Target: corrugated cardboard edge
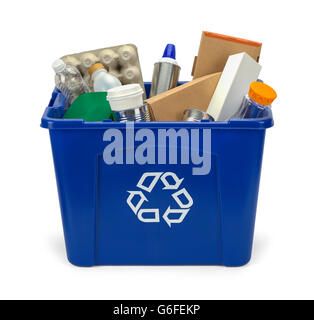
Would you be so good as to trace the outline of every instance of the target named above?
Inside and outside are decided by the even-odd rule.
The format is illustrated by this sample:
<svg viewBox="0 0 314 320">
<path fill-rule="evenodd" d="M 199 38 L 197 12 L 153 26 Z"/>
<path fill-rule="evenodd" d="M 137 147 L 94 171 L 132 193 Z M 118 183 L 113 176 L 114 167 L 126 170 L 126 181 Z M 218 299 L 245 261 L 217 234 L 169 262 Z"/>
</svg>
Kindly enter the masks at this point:
<svg viewBox="0 0 314 320">
<path fill-rule="evenodd" d="M 203 46 L 206 42 L 206 38 L 210 38 L 218 40 L 223 40 L 227 42 L 232 42 L 235 44 L 239 44 L 243 46 L 243 50 L 236 50 L 233 54 L 239 53 L 241 52 L 245 52 L 258 62 L 259 62 L 262 47 L 262 43 L 258 42 L 230 36 L 220 34 L 206 31 L 202 31 L 202 34 L 197 58 L 201 59 L 194 59 L 192 74 L 194 80 L 207 74 L 199 71 L 201 67 L 197 64 L 201 63 L 204 57 Z M 245 46 L 249 47 L 256 48 L 257 56 L 253 56 L 245 50 Z M 218 70 L 212 70 L 209 74 L 213 72 L 222 72 L 224 69 Z"/>
<path fill-rule="evenodd" d="M 218 72 L 213 74 L 204 76 L 193 80 L 182 85 L 162 93 L 158 95 L 148 99 L 145 101 L 147 104 L 150 111 L 151 118 L 153 119 L 152 121 L 181 121 L 179 120 L 170 119 L 168 120 L 164 120 L 156 119 L 152 106 L 150 105 L 160 101 L 172 96 L 183 90 L 199 83 L 204 81 L 204 79 L 212 78 L 215 79 L 216 77 L 216 83 L 209 91 L 209 101 L 213 95 L 217 85 L 220 77 L 222 73 Z M 185 110 L 182 110 L 182 118 L 183 116 L 183 111 Z M 205 109 L 202 111 L 206 111 Z"/>
<path fill-rule="evenodd" d="M 236 37 L 221 34 L 205 31 L 203 31 L 204 36 L 220 39 L 237 43 L 253 46 L 257 47 L 261 47 L 262 45 L 262 43 L 254 41 Z"/>
<path fill-rule="evenodd" d="M 191 76 L 194 76 L 194 73 L 197 61 L 198 56 L 195 56 L 194 59 L 193 65 L 192 69 Z"/>
</svg>

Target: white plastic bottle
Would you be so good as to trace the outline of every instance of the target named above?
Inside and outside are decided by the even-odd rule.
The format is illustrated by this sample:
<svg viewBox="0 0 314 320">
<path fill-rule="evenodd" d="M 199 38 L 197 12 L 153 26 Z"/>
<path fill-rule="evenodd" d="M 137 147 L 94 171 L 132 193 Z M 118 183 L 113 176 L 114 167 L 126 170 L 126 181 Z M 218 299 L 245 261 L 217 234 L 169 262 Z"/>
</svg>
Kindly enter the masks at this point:
<svg viewBox="0 0 314 320">
<path fill-rule="evenodd" d="M 71 65 L 67 64 L 62 60 L 58 58 L 52 65 L 53 68 L 56 74 L 55 77 L 55 84 L 57 88 L 61 91 L 66 98 L 65 109 L 69 109 L 68 108 L 78 96 L 82 94 L 90 91 L 89 87 L 83 79 L 81 74 L 77 68 Z"/>
<path fill-rule="evenodd" d="M 102 92 L 107 91 L 112 88 L 117 87 L 122 85 L 119 79 L 116 77 L 108 73 L 107 71 L 101 63 L 97 63 L 92 66 L 88 70 L 93 82 L 93 88 L 95 92 Z"/>
</svg>

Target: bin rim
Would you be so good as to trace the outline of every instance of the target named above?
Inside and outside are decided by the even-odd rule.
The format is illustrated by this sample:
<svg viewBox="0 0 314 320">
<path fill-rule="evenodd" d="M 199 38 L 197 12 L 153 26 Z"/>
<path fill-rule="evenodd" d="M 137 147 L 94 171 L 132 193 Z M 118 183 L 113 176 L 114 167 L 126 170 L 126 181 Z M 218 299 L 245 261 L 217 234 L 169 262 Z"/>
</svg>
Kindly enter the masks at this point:
<svg viewBox="0 0 314 320">
<path fill-rule="evenodd" d="M 134 122 L 134 127 L 139 129 L 142 128 L 163 128 L 167 129 L 172 128 L 176 129 L 185 128 L 229 129 L 245 129 L 264 130 L 273 126 L 274 124 L 272 110 L 268 109 L 264 117 L 253 119 L 233 119 L 223 122 L 211 122 L 208 120 L 203 120 L 200 122 L 185 122 L 181 121 L 175 122 L 171 121 L 167 122 L 158 122 L 154 121 L 148 122 Z M 126 127 L 126 123 L 119 122 L 115 122 L 111 120 L 104 120 L 101 122 L 89 122 L 82 119 L 63 119 L 61 118 L 64 112 L 64 107 L 62 104 L 62 98 L 58 105 L 57 97 L 63 95 L 55 88 L 48 106 L 45 110 L 41 119 L 41 127 L 46 128 L 50 130 L 55 129 L 59 130 L 70 129 L 104 129 L 113 128 L 122 129 Z"/>
</svg>

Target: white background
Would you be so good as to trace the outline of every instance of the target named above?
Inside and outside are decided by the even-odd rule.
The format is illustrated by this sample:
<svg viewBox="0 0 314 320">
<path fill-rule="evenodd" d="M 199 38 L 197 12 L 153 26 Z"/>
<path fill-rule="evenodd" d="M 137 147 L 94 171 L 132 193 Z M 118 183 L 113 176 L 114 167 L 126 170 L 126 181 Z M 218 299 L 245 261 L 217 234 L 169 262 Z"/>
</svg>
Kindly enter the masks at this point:
<svg viewBox="0 0 314 320">
<path fill-rule="evenodd" d="M 314 109 L 313 98 L 314 83 L 313 74 L 313 1 L 243 1 L 195 1 L 122 1 L 39 1 L 2 1 L 0 10 L 1 42 L 1 105 L 0 109 L 1 151 L 0 181 L 1 185 L 0 218 L 0 298 L 61 299 L 260 299 L 314 298 L 314 283 L 313 134 Z M 197 53 L 202 30 L 206 30 L 263 42 L 261 61 L 263 68 L 261 77 L 278 91 L 278 99 L 273 105 L 275 126 L 267 132 L 259 199 L 254 247 L 251 263 L 245 267 L 232 269 L 221 267 L 100 267 L 82 270 L 67 263 L 48 131 L 39 127 L 41 115 L 47 105 L 54 85 L 51 64 L 53 60 L 65 54 L 132 42 L 138 46 L 144 78 L 150 81 L 154 61 L 158 60 L 166 43 L 173 42 L 177 47 L 177 58 L 182 67 L 181 80 L 189 80 L 193 59 Z"/>
</svg>

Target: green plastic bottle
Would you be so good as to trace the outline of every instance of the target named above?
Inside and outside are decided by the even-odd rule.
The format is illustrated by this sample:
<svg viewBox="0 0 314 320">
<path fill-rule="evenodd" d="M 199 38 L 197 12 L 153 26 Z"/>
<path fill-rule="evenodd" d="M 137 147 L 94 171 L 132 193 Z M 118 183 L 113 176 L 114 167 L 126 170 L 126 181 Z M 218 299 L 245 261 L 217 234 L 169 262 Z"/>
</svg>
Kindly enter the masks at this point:
<svg viewBox="0 0 314 320">
<path fill-rule="evenodd" d="M 109 102 L 107 100 L 107 92 L 90 92 L 81 95 L 74 100 L 74 101 L 66 112 L 63 117 L 65 119 L 82 119 L 86 121 L 102 121 L 106 119 L 112 119 L 112 114 Z"/>
</svg>

